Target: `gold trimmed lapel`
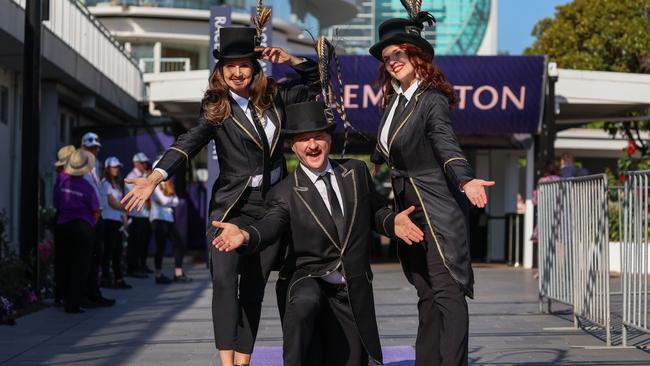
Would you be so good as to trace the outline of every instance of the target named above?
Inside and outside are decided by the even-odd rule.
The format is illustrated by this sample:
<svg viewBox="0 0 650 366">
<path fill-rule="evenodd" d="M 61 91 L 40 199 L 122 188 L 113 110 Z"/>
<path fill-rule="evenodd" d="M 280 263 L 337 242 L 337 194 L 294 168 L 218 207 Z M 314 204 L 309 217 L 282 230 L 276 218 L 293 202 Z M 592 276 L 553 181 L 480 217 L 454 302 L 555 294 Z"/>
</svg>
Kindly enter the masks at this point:
<svg viewBox="0 0 650 366">
<path fill-rule="evenodd" d="M 388 155 L 390 155 L 391 148 L 395 139 L 407 122 L 409 122 L 413 113 L 417 106 L 421 94 L 425 92 L 429 87 L 425 85 L 421 85 L 414 95 L 412 99 L 413 100 L 408 103 L 407 107 L 402 114 L 403 118 L 402 117 L 401 122 L 398 126 L 394 131 L 393 134 L 388 136 Z M 392 122 L 396 122 L 395 120 Z"/>
<path fill-rule="evenodd" d="M 238 104 L 231 98 L 230 104 L 231 106 L 231 118 L 240 129 L 263 151 L 262 143 L 252 123 Z"/>
<path fill-rule="evenodd" d="M 344 207 L 344 215 L 346 226 L 345 235 L 342 244 L 342 253 L 344 252 L 348 244 L 352 229 L 356 218 L 357 204 L 357 189 L 355 175 L 355 171 L 352 169 L 348 169 L 338 162 L 339 161 L 330 160 L 333 164 L 333 170 L 339 184 L 339 188 L 341 193 Z"/>
<path fill-rule="evenodd" d="M 321 228 L 332 244 L 340 251 L 342 250 L 339 241 L 336 227 L 330 214 L 317 189 L 311 181 L 302 170 L 302 169 L 299 165 L 294 173 L 295 185 L 294 190 L 320 228 Z"/>
</svg>

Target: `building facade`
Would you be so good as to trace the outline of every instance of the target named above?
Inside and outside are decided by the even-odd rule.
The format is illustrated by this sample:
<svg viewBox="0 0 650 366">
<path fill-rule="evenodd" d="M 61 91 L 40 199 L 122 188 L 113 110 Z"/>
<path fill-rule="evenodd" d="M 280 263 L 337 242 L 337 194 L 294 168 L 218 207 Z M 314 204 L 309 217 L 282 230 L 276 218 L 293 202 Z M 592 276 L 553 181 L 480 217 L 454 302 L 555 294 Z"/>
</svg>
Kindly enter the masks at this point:
<svg viewBox="0 0 650 366">
<path fill-rule="evenodd" d="M 437 23 L 434 27 L 425 29 L 423 35 L 434 47 L 437 55 L 495 55 L 497 51 L 497 0 L 423 0 L 421 10 L 430 12 L 436 18 Z M 384 21 L 391 18 L 403 18 L 407 16 L 406 12 L 401 4 L 400 0 L 371 0 L 361 2 L 358 15 L 351 21 L 344 24 L 335 25 L 324 29 L 323 33 L 350 54 L 366 54 L 369 47 L 378 40 L 377 27 Z"/>
</svg>

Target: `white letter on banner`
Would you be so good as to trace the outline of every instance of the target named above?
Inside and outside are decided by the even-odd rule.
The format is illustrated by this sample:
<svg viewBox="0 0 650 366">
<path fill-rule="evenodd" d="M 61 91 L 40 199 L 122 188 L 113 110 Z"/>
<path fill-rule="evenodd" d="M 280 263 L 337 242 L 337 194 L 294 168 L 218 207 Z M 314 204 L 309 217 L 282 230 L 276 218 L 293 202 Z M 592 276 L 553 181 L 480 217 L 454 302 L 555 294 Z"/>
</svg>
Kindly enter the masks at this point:
<svg viewBox="0 0 650 366">
<path fill-rule="evenodd" d="M 515 106 L 519 110 L 523 110 L 525 105 L 525 101 L 526 87 L 521 85 L 520 90 L 520 94 L 518 99 L 512 91 L 508 86 L 504 86 L 503 89 L 501 104 L 501 109 L 506 111 L 507 100 L 510 100 Z"/>
<path fill-rule="evenodd" d="M 466 95 L 468 90 L 472 90 L 474 88 L 471 86 L 457 85 L 453 88 L 459 92 L 459 104 L 458 106 L 460 110 L 461 110 L 465 109 L 466 99 Z"/>
<path fill-rule="evenodd" d="M 368 102 L 369 102 L 373 105 L 371 106 L 376 106 L 379 102 L 383 94 L 381 88 L 375 95 L 375 93 L 371 86 L 369 85 L 364 85 L 363 92 L 363 105 L 362 103 L 363 108 L 368 108 L 369 104 Z"/>
<path fill-rule="evenodd" d="M 473 102 L 476 107 L 481 110 L 487 110 L 493 108 L 498 102 L 498 94 L 497 90 L 493 87 L 488 85 L 484 85 L 476 89 L 475 93 L 473 95 Z M 480 100 L 480 96 L 483 91 L 488 91 L 491 95 L 491 101 L 487 104 L 482 104 Z"/>
<path fill-rule="evenodd" d="M 345 108 L 357 108 L 360 106 L 357 104 L 352 104 L 350 99 L 358 97 L 356 93 L 352 93 L 352 89 L 358 89 L 360 85 L 356 84 L 350 84 L 344 86 L 344 104 Z"/>
</svg>

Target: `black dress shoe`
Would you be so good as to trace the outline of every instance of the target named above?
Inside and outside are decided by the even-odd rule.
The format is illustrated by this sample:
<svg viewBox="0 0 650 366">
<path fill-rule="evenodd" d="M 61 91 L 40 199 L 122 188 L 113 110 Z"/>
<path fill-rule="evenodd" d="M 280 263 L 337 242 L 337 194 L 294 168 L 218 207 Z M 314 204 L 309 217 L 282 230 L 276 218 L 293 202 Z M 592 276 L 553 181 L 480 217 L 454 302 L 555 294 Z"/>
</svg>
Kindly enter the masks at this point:
<svg viewBox="0 0 650 366">
<path fill-rule="evenodd" d="M 173 281 L 175 282 L 188 283 L 192 282 L 192 278 L 188 277 L 184 274 L 180 275 L 182 276 L 178 276 L 174 275 L 173 277 Z"/>
<path fill-rule="evenodd" d="M 158 284 L 168 284 L 172 283 L 172 280 L 163 274 L 160 275 L 155 277 L 155 283 Z"/>
<path fill-rule="evenodd" d="M 73 314 L 77 314 L 84 313 L 85 311 L 78 307 L 69 307 L 71 308 L 66 307 L 64 310 L 65 313 Z"/>
<path fill-rule="evenodd" d="M 148 278 L 148 275 L 144 273 L 136 271 L 127 271 L 126 276 L 130 277 L 143 279 L 144 278 Z"/>
<path fill-rule="evenodd" d="M 116 289 L 131 289 L 132 287 L 132 286 L 128 284 L 123 280 L 118 280 L 120 281 L 116 281 L 114 287 Z"/>
<path fill-rule="evenodd" d="M 116 301 L 115 299 L 109 299 L 102 297 L 104 296 L 100 296 L 92 299 L 90 300 L 97 305 L 99 307 L 110 307 L 114 305 L 115 305 Z"/>
</svg>

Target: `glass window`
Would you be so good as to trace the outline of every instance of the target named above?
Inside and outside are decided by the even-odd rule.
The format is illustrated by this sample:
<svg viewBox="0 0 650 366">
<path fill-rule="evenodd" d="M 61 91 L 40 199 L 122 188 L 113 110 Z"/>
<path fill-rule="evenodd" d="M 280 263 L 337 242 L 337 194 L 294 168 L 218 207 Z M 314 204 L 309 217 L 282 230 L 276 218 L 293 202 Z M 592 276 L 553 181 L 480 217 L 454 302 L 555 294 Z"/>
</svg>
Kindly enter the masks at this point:
<svg viewBox="0 0 650 366">
<path fill-rule="evenodd" d="M 9 89 L 5 86 L 0 86 L 0 123 L 7 125 L 9 121 Z"/>
</svg>

